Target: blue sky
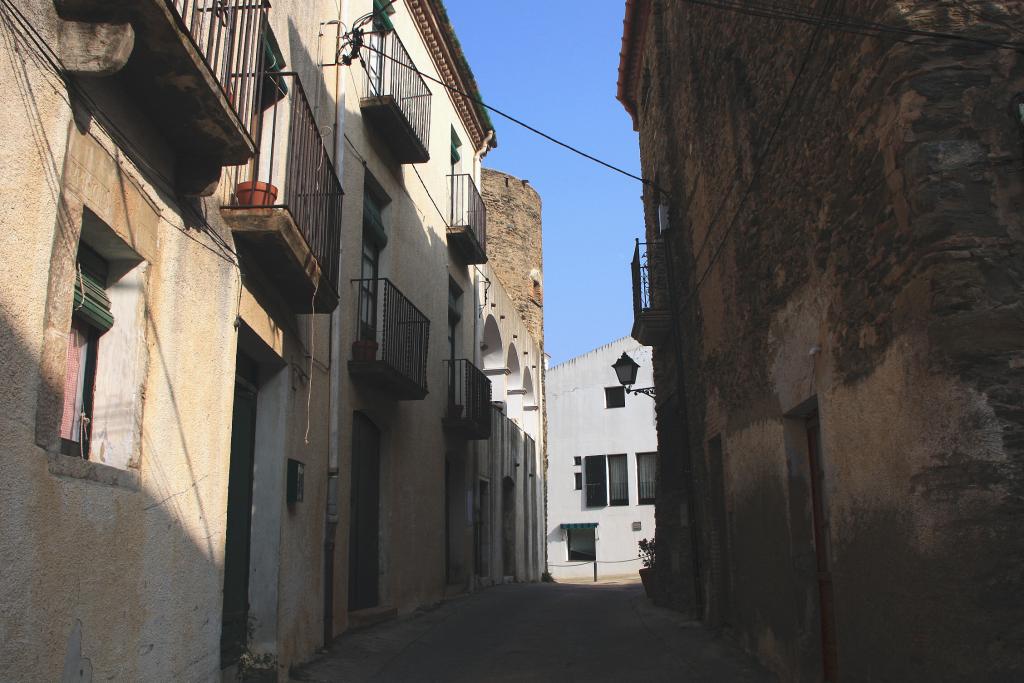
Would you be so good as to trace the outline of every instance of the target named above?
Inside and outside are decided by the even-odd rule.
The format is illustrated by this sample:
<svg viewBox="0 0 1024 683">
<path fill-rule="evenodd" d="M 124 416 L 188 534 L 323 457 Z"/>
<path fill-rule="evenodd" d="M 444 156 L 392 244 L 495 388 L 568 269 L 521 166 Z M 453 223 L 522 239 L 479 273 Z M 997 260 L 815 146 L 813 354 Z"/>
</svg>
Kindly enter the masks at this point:
<svg viewBox="0 0 1024 683">
<path fill-rule="evenodd" d="M 615 97 L 625 0 L 520 0 L 516 2 L 445 0 L 445 6 L 476 77 L 484 101 L 564 141 L 624 169 L 639 175 L 638 141 L 627 114 Z M 529 180 L 542 196 L 543 207 L 546 349 L 556 364 L 628 334 L 632 323 L 630 265 L 633 240 L 643 234 L 641 184 L 567 151 L 492 113 L 500 145 L 484 159 L 484 165 Z"/>
</svg>

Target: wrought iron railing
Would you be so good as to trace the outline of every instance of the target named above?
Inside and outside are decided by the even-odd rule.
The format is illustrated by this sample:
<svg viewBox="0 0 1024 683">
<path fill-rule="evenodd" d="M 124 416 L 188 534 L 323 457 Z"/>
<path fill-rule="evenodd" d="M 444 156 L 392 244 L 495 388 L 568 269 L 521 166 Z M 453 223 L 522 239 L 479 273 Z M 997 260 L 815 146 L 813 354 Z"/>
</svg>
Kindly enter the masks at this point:
<svg viewBox="0 0 1024 683">
<path fill-rule="evenodd" d="M 449 226 L 466 228 L 471 229 L 482 249 L 486 249 L 486 207 L 471 175 L 467 174 L 448 175 L 449 205 Z"/>
<path fill-rule="evenodd" d="M 632 264 L 634 318 L 639 318 L 641 314 L 660 308 L 660 302 L 655 302 L 656 295 L 652 296 L 652 292 L 659 292 L 664 291 L 665 281 L 665 264 L 663 256 L 663 245 L 659 242 L 642 243 L 637 239 Z"/>
<path fill-rule="evenodd" d="M 365 357 L 357 360 L 376 360 L 384 362 L 396 372 L 423 389 L 427 389 L 427 360 L 430 323 L 426 316 L 387 278 L 352 280 L 358 285 L 357 326 L 358 342 L 370 345 Z"/>
<path fill-rule="evenodd" d="M 428 146 L 430 129 L 431 93 L 424 78 L 419 73 L 396 32 L 392 31 L 367 33 L 364 38 L 365 52 L 362 61 L 364 65 L 366 97 L 392 97 L 417 137 L 424 147 Z"/>
<path fill-rule="evenodd" d="M 248 165 L 237 168 L 234 205 L 240 207 L 285 207 L 292 215 L 310 250 L 328 281 L 337 286 L 343 189 L 298 76 L 294 73 L 272 73 L 263 78 L 261 100 L 273 103 L 260 114 L 256 129 L 259 144 L 255 158 Z"/>
<path fill-rule="evenodd" d="M 259 82 L 263 66 L 263 42 L 270 3 L 266 0 L 164 0 L 180 20 L 185 31 L 234 110 L 243 129 L 252 137 L 254 116 L 259 99 Z"/>
<path fill-rule="evenodd" d="M 448 399 L 447 416 L 451 419 L 472 421 L 483 432 L 490 433 L 490 418 L 491 384 L 487 376 L 467 359 L 452 359 L 444 361 L 448 378 Z"/>
</svg>

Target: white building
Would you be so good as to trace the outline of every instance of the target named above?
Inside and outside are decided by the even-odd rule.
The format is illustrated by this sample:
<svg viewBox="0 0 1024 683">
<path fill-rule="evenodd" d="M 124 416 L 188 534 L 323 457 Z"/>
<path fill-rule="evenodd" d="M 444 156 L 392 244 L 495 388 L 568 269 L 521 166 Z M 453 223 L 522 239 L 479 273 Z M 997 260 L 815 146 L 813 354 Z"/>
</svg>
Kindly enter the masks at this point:
<svg viewBox="0 0 1024 683">
<path fill-rule="evenodd" d="M 627 336 L 549 369 L 547 380 L 549 445 L 548 492 L 548 570 L 555 579 L 593 577 L 595 560 L 598 576 L 633 574 L 642 566 L 636 554 L 639 539 L 654 537 L 654 487 L 657 451 L 654 402 L 649 396 L 625 393 L 610 366 L 625 352 L 640 365 L 635 387 L 653 386 L 651 350 Z"/>
</svg>

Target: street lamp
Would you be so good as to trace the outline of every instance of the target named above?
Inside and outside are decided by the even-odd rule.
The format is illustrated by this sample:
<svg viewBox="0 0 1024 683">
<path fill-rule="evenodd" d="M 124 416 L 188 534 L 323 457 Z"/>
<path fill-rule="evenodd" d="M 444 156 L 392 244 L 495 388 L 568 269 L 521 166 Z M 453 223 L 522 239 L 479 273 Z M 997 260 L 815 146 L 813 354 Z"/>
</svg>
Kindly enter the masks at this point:
<svg viewBox="0 0 1024 683">
<path fill-rule="evenodd" d="M 615 372 L 619 382 L 624 388 L 626 393 L 643 394 L 655 399 L 655 388 L 651 387 L 635 389 L 631 388 L 636 380 L 639 366 L 627 353 L 623 352 L 619 359 L 611 366 Z"/>
</svg>

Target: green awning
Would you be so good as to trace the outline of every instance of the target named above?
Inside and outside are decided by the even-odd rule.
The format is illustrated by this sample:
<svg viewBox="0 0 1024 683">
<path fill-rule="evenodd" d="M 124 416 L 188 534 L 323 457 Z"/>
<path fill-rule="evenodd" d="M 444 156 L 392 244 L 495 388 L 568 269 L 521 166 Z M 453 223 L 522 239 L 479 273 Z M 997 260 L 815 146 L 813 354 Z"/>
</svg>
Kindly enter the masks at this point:
<svg viewBox="0 0 1024 683">
<path fill-rule="evenodd" d="M 111 311 L 111 303 L 106 291 L 108 275 L 108 267 L 103 258 L 85 244 L 80 244 L 78 253 L 73 294 L 73 314 L 79 317 L 102 333 L 108 331 L 112 326 L 114 321 Z"/>
<path fill-rule="evenodd" d="M 597 527 L 599 523 L 563 523 L 559 526 L 563 529 L 593 529 Z"/>
</svg>

